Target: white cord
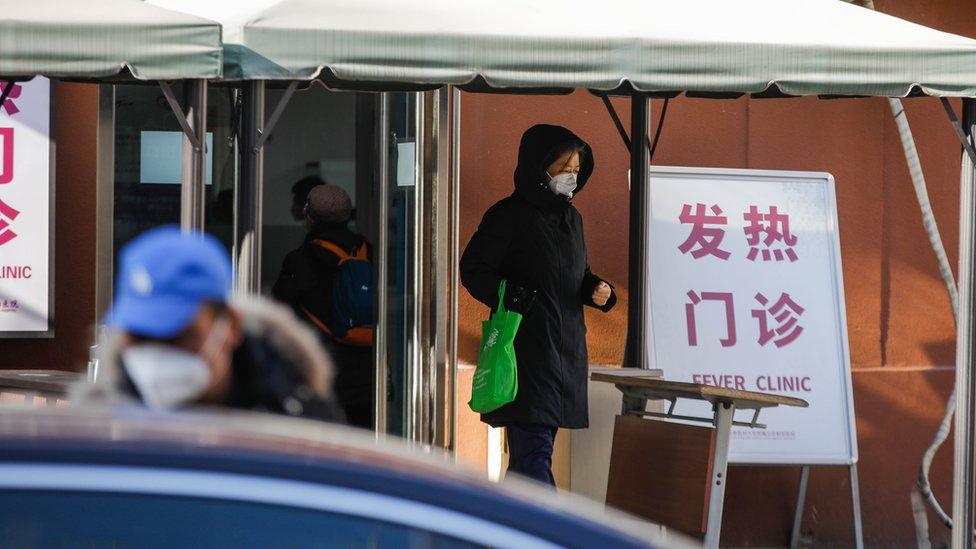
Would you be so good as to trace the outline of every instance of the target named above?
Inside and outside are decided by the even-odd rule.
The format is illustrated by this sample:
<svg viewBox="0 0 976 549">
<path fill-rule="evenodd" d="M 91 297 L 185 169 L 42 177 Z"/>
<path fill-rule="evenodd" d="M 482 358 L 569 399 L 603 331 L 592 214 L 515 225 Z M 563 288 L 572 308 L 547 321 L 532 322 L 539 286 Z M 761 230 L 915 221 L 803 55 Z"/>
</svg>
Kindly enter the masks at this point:
<svg viewBox="0 0 976 549">
<path fill-rule="evenodd" d="M 901 100 L 896 98 L 889 98 L 888 102 L 898 129 L 913 185 L 922 215 L 923 225 L 938 262 L 940 274 L 946 286 L 950 299 L 954 322 L 958 322 L 958 291 L 930 203 L 918 153 Z M 924 453 L 917 481 L 913 487 L 910 496 L 916 527 L 916 540 L 919 548 L 927 549 L 931 547 L 925 503 L 929 505 L 946 527 L 952 528 L 952 520 L 943 509 L 932 492 L 929 480 L 929 471 L 935 455 L 950 433 L 955 407 L 955 390 L 953 390 L 947 401 L 943 418 L 931 443 Z M 874 11 L 873 0 L 845 0 Z"/>
<path fill-rule="evenodd" d="M 923 225 L 938 262 L 940 274 L 945 284 L 949 295 L 954 321 L 957 321 L 958 309 L 958 295 L 957 288 L 947 255 L 944 248 L 928 195 L 919 157 L 908 121 L 901 100 L 896 98 L 889 98 L 889 105 L 898 128 L 905 156 L 921 212 Z M 924 453 L 917 481 L 911 492 L 911 500 L 916 526 L 916 540 L 920 548 L 928 549 L 930 545 L 926 510 L 923 503 L 927 503 L 933 510 L 946 527 L 952 528 L 952 520 L 942 508 L 931 490 L 929 479 L 929 471 L 935 455 L 950 433 L 955 406 L 955 392 L 953 391 L 948 399 L 942 421 L 930 445 Z"/>
</svg>

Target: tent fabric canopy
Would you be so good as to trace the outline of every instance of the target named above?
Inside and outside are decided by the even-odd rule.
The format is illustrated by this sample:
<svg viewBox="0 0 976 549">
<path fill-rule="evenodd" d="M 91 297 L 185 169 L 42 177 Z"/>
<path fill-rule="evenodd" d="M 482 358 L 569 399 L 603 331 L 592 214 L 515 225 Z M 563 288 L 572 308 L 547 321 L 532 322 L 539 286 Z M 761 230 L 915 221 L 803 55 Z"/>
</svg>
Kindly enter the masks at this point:
<svg viewBox="0 0 976 549">
<path fill-rule="evenodd" d="M 836 0 L 605 0 L 597 3 L 587 0 L 482 0 L 476 1 L 439 0 L 149 0 L 157 5 L 217 20 L 224 26 L 224 79 L 312 79 L 324 76 L 345 82 L 429 85 L 482 83 L 493 88 L 586 88 L 603 92 L 629 86 L 643 92 L 766 93 L 793 95 L 845 95 L 904 96 L 914 93 L 947 96 L 976 96 L 976 41 L 935 30 Z"/>
<path fill-rule="evenodd" d="M 110 78 L 121 74 L 142 80 L 218 78 L 221 74 L 222 62 L 221 28 L 219 24 L 184 13 L 173 12 L 136 0 L 0 0 L 0 75 L 6 78 L 27 78 L 39 75 L 60 78 Z"/>
</svg>

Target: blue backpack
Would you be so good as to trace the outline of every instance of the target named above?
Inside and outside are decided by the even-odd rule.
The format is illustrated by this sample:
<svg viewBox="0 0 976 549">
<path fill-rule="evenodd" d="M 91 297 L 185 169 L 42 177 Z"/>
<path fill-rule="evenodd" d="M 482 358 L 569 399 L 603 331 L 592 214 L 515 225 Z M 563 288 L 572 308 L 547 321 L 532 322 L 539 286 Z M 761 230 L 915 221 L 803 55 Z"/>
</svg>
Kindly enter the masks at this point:
<svg viewBox="0 0 976 549">
<path fill-rule="evenodd" d="M 350 254 L 336 244 L 323 240 L 312 240 L 312 243 L 333 253 L 339 258 L 339 264 L 334 278 L 329 318 L 323 321 L 303 307 L 303 311 L 318 328 L 340 343 L 356 346 L 371 347 L 374 341 L 375 331 L 373 296 L 373 277 L 372 266 L 367 257 L 367 247 L 364 242 L 354 254 Z"/>
</svg>

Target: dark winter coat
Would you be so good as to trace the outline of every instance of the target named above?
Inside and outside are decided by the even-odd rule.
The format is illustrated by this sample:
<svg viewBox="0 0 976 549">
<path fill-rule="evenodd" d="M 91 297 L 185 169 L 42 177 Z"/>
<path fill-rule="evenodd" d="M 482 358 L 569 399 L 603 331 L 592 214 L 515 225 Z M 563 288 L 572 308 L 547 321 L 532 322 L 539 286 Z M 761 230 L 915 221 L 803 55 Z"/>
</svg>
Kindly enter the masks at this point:
<svg viewBox="0 0 976 549">
<path fill-rule="evenodd" d="M 596 306 L 592 301 L 593 291 L 602 280 L 591 272 L 588 263 L 581 216 L 569 199 L 550 192 L 545 168 L 555 160 L 557 150 L 563 143 L 576 142 L 585 147 L 577 180 L 576 197 L 581 192 L 593 171 L 594 163 L 588 146 L 569 130 L 557 126 L 537 125 L 525 132 L 520 143 L 518 165 L 515 171 L 515 192 L 490 208 L 464 251 L 460 264 L 462 284 L 475 298 L 492 308 L 497 306 L 497 293 L 500 280 L 537 292 L 537 299 L 525 314 L 515 342 L 519 389 L 515 401 L 481 417 L 483 421 L 496 426 L 514 423 L 530 423 L 554 427 L 583 428 L 588 426 L 587 390 L 588 364 L 583 305 Z M 612 295 L 602 310 L 609 311 L 616 302 L 616 296 Z"/>
</svg>

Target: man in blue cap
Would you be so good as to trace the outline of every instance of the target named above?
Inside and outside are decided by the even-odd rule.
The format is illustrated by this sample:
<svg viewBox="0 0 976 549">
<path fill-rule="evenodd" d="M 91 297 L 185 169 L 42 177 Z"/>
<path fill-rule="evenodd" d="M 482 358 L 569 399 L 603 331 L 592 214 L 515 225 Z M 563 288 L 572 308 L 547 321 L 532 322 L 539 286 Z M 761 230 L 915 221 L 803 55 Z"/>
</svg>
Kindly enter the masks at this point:
<svg viewBox="0 0 976 549">
<path fill-rule="evenodd" d="M 186 234 L 173 225 L 145 232 L 121 250 L 115 302 L 106 322 L 113 335 L 103 345 L 103 382 L 114 392 L 156 409 L 177 409 L 200 404 L 265 411 L 330 420 L 337 419 L 337 409 L 330 397 L 331 363 L 311 331 L 299 323 L 287 309 L 262 300 L 229 301 L 233 272 L 228 254 L 217 240 L 208 235 Z"/>
</svg>

